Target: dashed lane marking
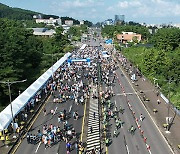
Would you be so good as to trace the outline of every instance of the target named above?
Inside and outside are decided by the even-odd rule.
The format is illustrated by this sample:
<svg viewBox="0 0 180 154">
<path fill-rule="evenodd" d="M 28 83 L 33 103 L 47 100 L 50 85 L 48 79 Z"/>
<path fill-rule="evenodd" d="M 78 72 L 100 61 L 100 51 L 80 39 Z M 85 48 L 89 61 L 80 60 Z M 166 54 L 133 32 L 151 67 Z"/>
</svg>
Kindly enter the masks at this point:
<svg viewBox="0 0 180 154">
<path fill-rule="evenodd" d="M 140 98 L 138 94 L 137 95 L 136 91 L 133 86 L 129 79 L 126 75 L 121 66 L 120 65 L 119 63 L 119 67 L 121 71 L 122 71 L 125 76 L 125 77 L 129 83 L 132 88 L 134 92 L 135 93 L 136 93 L 136 97 L 137 96 L 144 108 L 151 119 L 157 129 L 166 143 L 168 146 L 171 152 L 174 154 L 174 152 L 168 142 L 165 137 L 160 130 L 152 117 L 149 112 Z M 115 60 L 114 54 L 113 57 Z"/>
<path fill-rule="evenodd" d="M 41 143 L 40 141 L 36 149 L 35 153 L 37 153 L 38 150 L 41 144 Z"/>
</svg>

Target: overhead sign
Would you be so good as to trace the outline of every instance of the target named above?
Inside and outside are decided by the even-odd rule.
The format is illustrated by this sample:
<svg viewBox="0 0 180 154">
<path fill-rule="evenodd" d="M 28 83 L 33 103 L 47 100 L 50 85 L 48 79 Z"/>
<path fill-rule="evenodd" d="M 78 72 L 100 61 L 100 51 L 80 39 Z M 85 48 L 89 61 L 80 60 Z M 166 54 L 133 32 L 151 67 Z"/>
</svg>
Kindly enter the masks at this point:
<svg viewBox="0 0 180 154">
<path fill-rule="evenodd" d="M 87 62 L 89 67 L 90 65 L 91 59 L 90 58 L 82 59 L 78 59 L 80 58 L 76 59 L 69 59 L 67 60 L 68 64 L 68 68 L 72 62 Z"/>
</svg>

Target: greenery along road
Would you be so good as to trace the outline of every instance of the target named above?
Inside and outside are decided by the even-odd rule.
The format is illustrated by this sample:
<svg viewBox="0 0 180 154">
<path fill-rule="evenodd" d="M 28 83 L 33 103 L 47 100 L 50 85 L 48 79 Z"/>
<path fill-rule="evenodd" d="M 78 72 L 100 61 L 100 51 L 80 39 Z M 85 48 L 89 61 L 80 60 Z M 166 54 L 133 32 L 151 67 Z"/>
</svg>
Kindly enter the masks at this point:
<svg viewBox="0 0 180 154">
<path fill-rule="evenodd" d="M 86 20 L 84 21 L 84 25 L 77 27 L 73 26 L 67 34 L 62 35 L 63 29 L 62 27 L 56 28 L 50 25 L 50 26 L 43 23 L 36 23 L 33 17 L 35 15 L 40 17 L 40 14 L 43 19 L 49 19 L 50 17 L 56 19 L 60 16 L 52 15 L 48 15 L 33 11 L 10 7 L 1 3 L 0 4 L 0 29 L 1 33 L 0 38 L 0 81 L 10 81 L 27 79 L 27 82 L 19 84 L 15 86 L 11 86 L 12 96 L 12 101 L 16 98 L 19 93 L 19 89 L 21 92 L 24 90 L 45 71 L 52 65 L 52 59 L 53 63 L 59 58 L 63 56 L 67 52 L 71 51 L 75 48 L 70 43 L 68 36 L 72 36 L 71 40 L 79 40 L 82 33 L 87 32 L 87 26 L 92 26 L 92 23 Z M 25 28 L 37 28 L 39 27 L 43 27 L 56 30 L 56 34 L 52 38 L 48 38 L 33 36 L 33 31 L 29 29 L 28 30 Z M 0 84 L 0 111 L 9 104 L 8 91 L 7 85 L 3 84 Z M 69 17 L 61 17 L 62 24 L 65 24 L 65 20 L 73 20 L 74 25 L 79 25 L 80 23 L 79 21 L 73 18 Z M 56 54 L 56 57 L 47 56 L 47 55 Z"/>
<path fill-rule="evenodd" d="M 11 81 L 27 79 L 27 82 L 20 84 L 11 87 L 12 93 L 12 99 L 16 98 L 19 92 L 24 90 L 44 72 L 52 65 L 52 59 L 53 63 L 67 52 L 72 51 L 75 47 L 71 45 L 68 36 L 71 36 L 71 40 L 78 41 L 83 33 L 87 33 L 87 26 L 92 23 L 85 21 L 86 25 L 82 25 L 78 27 L 76 26 L 72 26 L 69 31 L 69 32 L 63 35 L 63 28 L 61 27 L 56 28 L 56 34 L 52 37 L 38 37 L 33 35 L 33 31 L 30 29 L 26 29 L 26 26 L 24 26 L 24 21 L 17 21 L 5 19 L 0 19 L 0 29 L 1 33 L 0 40 L 0 81 L 6 81 L 10 80 Z M 0 111 L 9 104 L 8 91 L 7 85 L 3 84 L 0 84 Z M 49 55 L 56 54 L 56 57 L 53 58 Z M 30 19 L 28 25 L 33 26 Z M 37 27 L 42 25 L 37 24 L 36 23 Z M 65 19 L 69 19 L 68 17 L 64 17 Z"/>
<path fill-rule="evenodd" d="M 57 28 L 55 37 L 49 38 L 45 38 L 37 37 L 33 36 L 32 30 L 27 30 L 20 21 L 16 21 L 5 19 L 0 19 L 0 29 L 1 33 L 0 38 L 0 81 L 5 81 L 10 80 L 10 81 L 27 79 L 27 82 L 20 84 L 11 87 L 12 93 L 12 100 L 18 95 L 18 91 L 23 90 L 27 87 L 34 81 L 46 70 L 51 66 L 52 62 L 52 58 L 48 56 L 43 54 L 44 53 L 50 54 L 55 53 L 60 53 L 59 58 L 64 55 L 65 52 L 71 49 L 70 43 L 66 35 L 62 35 L 62 28 Z M 3 84 L 0 84 L 0 106 L 1 106 L 0 110 L 2 110 L 2 106 L 6 107 L 9 102 L 8 91 L 7 85 Z M 54 58 L 55 63 L 56 58 Z"/>
<path fill-rule="evenodd" d="M 158 83 L 161 88 L 161 91 L 169 98 L 168 94 L 170 90 L 170 100 L 176 107 L 180 109 L 180 72 L 180 29 L 176 28 L 166 27 L 158 30 L 156 34 L 152 35 L 148 32 L 148 28 L 138 25 L 122 25 L 120 26 L 105 26 L 102 30 L 103 36 L 111 37 L 115 39 L 114 40 L 115 46 L 119 49 L 121 49 L 123 53 L 134 65 L 138 67 L 141 72 L 153 82 L 153 78 L 156 78 Z M 120 33 L 123 31 L 131 31 L 142 34 L 144 39 L 139 43 L 151 43 L 155 46 L 150 48 L 144 47 L 138 47 L 131 42 L 131 47 L 127 48 L 122 48 L 118 45 L 118 41 L 116 38 L 116 34 Z"/>
</svg>

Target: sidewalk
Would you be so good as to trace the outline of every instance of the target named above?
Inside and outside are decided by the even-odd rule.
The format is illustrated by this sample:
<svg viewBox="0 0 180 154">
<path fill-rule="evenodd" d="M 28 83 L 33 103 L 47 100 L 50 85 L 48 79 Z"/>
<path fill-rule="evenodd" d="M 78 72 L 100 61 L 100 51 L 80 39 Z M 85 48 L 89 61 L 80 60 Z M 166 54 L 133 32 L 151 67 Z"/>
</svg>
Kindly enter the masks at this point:
<svg viewBox="0 0 180 154">
<path fill-rule="evenodd" d="M 19 134 L 17 133 L 15 133 L 17 138 L 13 139 L 13 135 L 15 135 L 11 132 L 9 131 L 5 134 L 8 134 L 9 138 L 8 142 L 6 143 L 6 140 L 5 142 L 6 144 L 4 144 L 0 139 L 0 152 L 3 154 L 12 153 L 13 149 L 21 140 L 26 132 L 27 132 L 28 129 L 30 129 L 30 124 L 31 126 L 32 121 L 36 115 L 42 107 L 44 104 L 46 100 L 49 96 L 49 93 L 47 96 L 43 95 L 39 103 L 34 106 L 33 110 L 34 111 L 30 113 L 30 111 L 28 114 L 28 118 L 23 124 L 19 124 L 20 128 L 21 127 L 23 128 L 21 129 Z"/>
<path fill-rule="evenodd" d="M 179 154 L 180 152 L 180 148 L 179 150 L 178 146 L 180 143 L 180 119 L 179 115 L 175 114 L 175 113 L 171 107 L 169 110 L 169 116 L 173 118 L 174 118 L 174 120 L 172 125 L 170 128 L 170 133 L 168 133 L 166 132 L 166 128 L 163 127 L 163 124 L 166 124 L 166 118 L 168 115 L 168 104 L 166 104 L 164 100 L 159 96 L 157 96 L 155 89 L 155 87 L 144 77 L 140 78 L 139 76 L 138 78 L 136 78 L 139 80 L 134 83 L 133 84 L 134 89 L 140 94 L 142 102 L 143 102 L 147 109 L 150 114 L 154 120 L 156 124 L 160 130 L 167 140 L 169 144 L 172 148 L 175 154 Z M 150 100 L 148 101 L 144 101 L 143 98 L 144 94 L 147 100 Z M 158 98 L 161 102 L 160 104 L 156 103 Z M 130 64 L 127 60 L 127 67 L 131 66 L 130 65 Z M 153 112 L 154 109 L 157 109 L 157 113 Z M 129 78 L 128 72 L 126 72 L 126 74 Z M 143 92 L 144 93 L 140 93 L 141 92 L 139 91 Z"/>
</svg>

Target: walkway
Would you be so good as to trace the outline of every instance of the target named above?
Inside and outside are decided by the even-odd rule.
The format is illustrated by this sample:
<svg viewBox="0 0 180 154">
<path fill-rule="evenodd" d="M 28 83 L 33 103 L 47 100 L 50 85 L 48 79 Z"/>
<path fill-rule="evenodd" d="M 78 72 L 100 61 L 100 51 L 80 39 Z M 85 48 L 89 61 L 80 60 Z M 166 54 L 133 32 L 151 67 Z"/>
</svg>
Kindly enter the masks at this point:
<svg viewBox="0 0 180 154">
<path fill-rule="evenodd" d="M 93 98 L 93 96 L 91 92 L 90 99 L 89 116 L 88 124 L 88 128 L 87 143 L 87 151 L 90 151 L 95 148 L 96 150 L 100 148 L 100 138 L 99 123 L 100 125 L 99 120 L 99 115 L 98 104 L 98 100 L 97 98 Z M 97 93 L 97 88 L 98 87 L 94 86 L 92 88 L 94 94 L 95 90 Z"/>
</svg>

